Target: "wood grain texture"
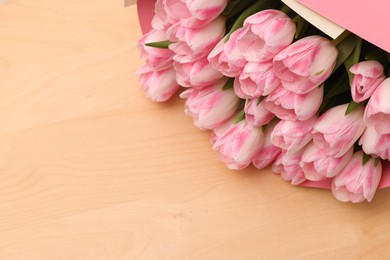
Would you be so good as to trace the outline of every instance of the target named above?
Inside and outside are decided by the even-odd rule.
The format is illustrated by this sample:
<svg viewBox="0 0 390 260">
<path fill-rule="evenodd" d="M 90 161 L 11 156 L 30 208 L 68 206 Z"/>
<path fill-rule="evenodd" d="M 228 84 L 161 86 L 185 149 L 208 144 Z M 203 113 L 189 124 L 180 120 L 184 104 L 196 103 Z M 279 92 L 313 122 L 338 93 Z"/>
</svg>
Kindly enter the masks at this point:
<svg viewBox="0 0 390 260">
<path fill-rule="evenodd" d="M 177 98 L 163 104 L 152 103 L 144 97 L 134 73 L 141 63 L 135 45 L 140 33 L 137 22 L 136 7 L 123 8 L 123 1 L 103 0 L 9 0 L 0 5 L 0 215 L 0 259 L 281 259 L 358 259 L 363 258 L 382 259 L 390 257 L 390 191 L 385 189 L 379 192 L 371 204 L 352 205 L 337 202 L 329 191 L 291 186 L 269 170 L 259 171 L 251 168 L 239 173 L 228 171 L 213 152 L 209 143 L 209 133 L 197 130 L 183 112 L 183 101 Z"/>
</svg>

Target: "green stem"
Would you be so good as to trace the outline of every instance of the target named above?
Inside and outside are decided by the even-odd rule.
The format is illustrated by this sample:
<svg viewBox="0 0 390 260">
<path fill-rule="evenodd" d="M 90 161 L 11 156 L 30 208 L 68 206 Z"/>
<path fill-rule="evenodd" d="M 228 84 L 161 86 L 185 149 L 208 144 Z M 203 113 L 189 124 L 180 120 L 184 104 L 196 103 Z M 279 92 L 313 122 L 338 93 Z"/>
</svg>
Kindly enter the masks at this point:
<svg viewBox="0 0 390 260">
<path fill-rule="evenodd" d="M 278 9 L 281 10 L 279 11 L 286 13 L 284 14 L 289 14 L 292 10 L 290 7 L 285 4 L 282 4 L 282 7 Z"/>
</svg>

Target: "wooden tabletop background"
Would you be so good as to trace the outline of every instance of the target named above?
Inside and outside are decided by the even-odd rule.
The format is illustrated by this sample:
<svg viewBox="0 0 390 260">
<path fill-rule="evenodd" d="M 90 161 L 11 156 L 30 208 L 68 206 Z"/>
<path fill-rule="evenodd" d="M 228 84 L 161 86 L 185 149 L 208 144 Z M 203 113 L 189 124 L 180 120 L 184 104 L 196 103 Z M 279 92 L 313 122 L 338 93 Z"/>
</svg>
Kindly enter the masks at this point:
<svg viewBox="0 0 390 260">
<path fill-rule="evenodd" d="M 0 6 L 0 247 L 0 259 L 81 259 L 296 259 L 356 259 L 365 258 L 382 259 L 390 256 L 390 189 L 378 192 L 373 202 L 355 205 L 336 202 L 330 191 L 292 186 L 268 169 L 261 171 L 252 168 L 239 172 L 228 171 L 219 160 L 209 144 L 209 132 L 199 131 L 183 113 L 183 101 L 178 98 L 164 104 L 153 103 L 144 97 L 134 73 L 141 63 L 135 45 L 140 36 L 135 5 L 124 9 L 122 0 L 2 0 Z"/>
</svg>

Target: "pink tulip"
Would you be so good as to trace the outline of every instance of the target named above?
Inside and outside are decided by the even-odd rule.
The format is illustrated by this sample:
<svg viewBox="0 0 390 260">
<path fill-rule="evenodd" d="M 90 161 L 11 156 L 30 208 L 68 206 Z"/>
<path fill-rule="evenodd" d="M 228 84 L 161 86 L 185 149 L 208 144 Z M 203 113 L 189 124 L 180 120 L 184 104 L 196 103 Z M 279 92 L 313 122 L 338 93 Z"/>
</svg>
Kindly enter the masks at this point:
<svg viewBox="0 0 390 260">
<path fill-rule="evenodd" d="M 171 50 L 167 49 L 158 48 L 145 46 L 146 43 L 158 42 L 168 40 L 165 32 L 152 29 L 146 34 L 142 36 L 137 45 L 138 48 L 141 53 L 141 58 L 146 61 L 147 65 L 155 70 L 159 70 L 167 68 L 172 66 L 172 59 L 174 54 Z"/>
<path fill-rule="evenodd" d="M 313 126 L 317 119 L 315 116 L 309 119 L 304 121 L 291 121 L 281 120 L 275 127 L 271 136 L 271 142 L 276 146 L 280 148 L 289 152 L 296 152 L 301 149 L 305 146 L 312 140 L 311 131 Z"/>
<path fill-rule="evenodd" d="M 352 147 L 342 156 L 338 158 L 328 155 L 325 150 L 320 149 L 311 142 L 304 150 L 301 160 L 300 165 L 304 172 L 306 179 L 313 181 L 318 181 L 323 180 L 327 178 L 331 178 L 337 175 L 346 165 L 350 160 L 353 154 L 353 149 Z"/>
<path fill-rule="evenodd" d="M 276 120 L 272 120 L 266 127 L 264 134 L 264 143 L 261 149 L 256 155 L 253 160 L 253 163 L 256 168 L 261 169 L 265 168 L 266 167 L 275 161 L 276 158 L 278 157 L 282 150 L 278 147 L 274 146 L 271 142 L 271 133 L 272 133 L 275 126 L 278 121 Z"/>
<path fill-rule="evenodd" d="M 239 170 L 247 167 L 252 161 L 261 148 L 263 144 L 264 140 L 264 135 L 262 129 L 246 122 L 247 121 L 243 120 L 238 123 L 231 126 L 215 143 L 213 149 L 219 152 L 219 156 L 222 161 L 226 164 L 229 169 L 235 170 Z"/>
<path fill-rule="evenodd" d="M 211 144 L 213 144 L 214 145 L 217 140 L 233 125 L 237 115 L 238 115 L 239 112 L 238 112 L 234 114 L 229 118 L 220 124 L 216 127 L 212 129 L 212 131 L 210 139 Z"/>
<path fill-rule="evenodd" d="M 222 123 L 234 114 L 238 108 L 239 102 L 239 98 L 234 93 L 233 89 L 222 90 L 222 88 L 226 82 L 225 78 L 212 85 L 199 89 L 191 88 L 185 91 L 181 95 L 182 98 L 187 98 L 185 109 L 185 113 L 193 118 L 195 126 L 196 126 L 202 129 L 213 129 Z"/>
<path fill-rule="evenodd" d="M 167 14 L 166 9 L 164 4 L 164 0 L 156 0 L 154 12 L 155 12 L 155 14 L 152 20 L 152 28 L 159 30 L 165 31 L 171 26 L 179 21 L 179 18 L 175 17 L 171 17 L 173 16 Z"/>
<path fill-rule="evenodd" d="M 350 68 L 350 72 L 354 74 L 353 80 L 351 86 L 351 91 L 353 100 L 357 103 L 362 102 L 371 97 L 373 93 L 380 84 L 384 81 L 385 77 L 384 72 L 383 74 L 384 69 L 382 65 L 377 61 L 373 60 L 360 62 L 354 65 Z"/>
<path fill-rule="evenodd" d="M 204 57 L 194 62 L 186 63 L 182 63 L 174 62 L 174 66 L 177 72 L 176 77 L 177 81 L 181 86 L 188 87 L 192 87 L 199 88 L 204 87 L 210 85 L 214 83 L 224 76 L 218 71 L 214 69 L 208 61 L 206 57 Z"/>
<path fill-rule="evenodd" d="M 280 87 L 275 90 L 264 100 L 267 109 L 273 113 L 279 118 L 285 120 L 299 120 L 304 121 L 309 119 L 313 117 L 317 112 L 322 102 L 323 96 L 323 86 L 314 89 L 308 93 L 304 94 L 296 94 L 287 90 L 282 87 Z"/>
<path fill-rule="evenodd" d="M 140 84 L 143 88 L 145 92 L 147 97 L 156 102 L 162 102 L 168 100 L 177 90 L 180 86 L 177 83 L 175 79 L 176 73 L 173 67 L 162 70 L 156 71 L 144 64 L 137 72 L 137 76 L 138 74 L 140 79 Z"/>
<path fill-rule="evenodd" d="M 228 77 L 236 77 L 240 75 L 244 68 L 247 62 L 243 57 L 241 52 L 237 46 L 237 39 L 242 31 L 242 27 L 231 34 L 229 39 L 225 44 L 225 38 L 222 39 L 214 48 L 210 53 L 208 57 L 209 61 L 215 69 L 219 71 Z"/>
<path fill-rule="evenodd" d="M 169 39 L 174 42 L 179 41 L 185 42 L 193 52 L 198 53 L 207 53 L 211 51 L 215 46 L 223 37 L 225 33 L 225 28 L 226 22 L 224 17 L 220 16 L 209 23 L 202 27 L 196 28 L 188 28 L 179 23 L 171 26 L 167 32 Z"/>
<path fill-rule="evenodd" d="M 200 20 L 214 19 L 220 15 L 226 6 L 228 2 L 227 0 L 212 0 L 214 1 L 206 0 L 186 0 L 186 4 L 191 14 L 196 18 Z"/>
<path fill-rule="evenodd" d="M 376 131 L 382 134 L 390 134 L 390 104 L 389 100 L 390 94 L 390 78 L 388 78 L 384 81 L 383 81 L 375 91 L 369 101 L 366 107 L 364 117 L 366 125 L 369 126 L 375 127 Z"/>
<path fill-rule="evenodd" d="M 249 62 L 245 65 L 244 70 L 240 73 L 239 77 L 235 79 L 235 82 L 234 86 L 236 94 L 240 97 L 244 99 L 253 98 L 257 98 L 261 96 L 267 96 L 278 87 L 281 85 L 280 81 L 275 75 L 273 71 L 273 64 L 271 60 L 266 62 Z"/>
<path fill-rule="evenodd" d="M 282 151 L 282 152 L 275 161 L 272 166 L 272 171 L 276 173 L 279 173 L 284 180 L 290 182 L 294 185 L 298 185 L 305 181 L 306 179 L 303 171 L 299 165 L 301 158 L 303 150 L 293 153 L 289 153 L 286 151 Z"/>
<path fill-rule="evenodd" d="M 381 162 L 373 159 L 370 159 L 364 166 L 362 162 L 363 153 L 364 152 L 360 151 L 355 153 L 350 161 L 342 171 L 341 173 L 336 176 L 333 180 L 332 185 L 332 192 L 335 197 L 340 201 L 345 202 L 350 201 L 354 203 L 362 202 L 366 199 L 369 203 L 373 198 L 376 191 L 380 181 L 382 173 L 382 167 Z"/>
<path fill-rule="evenodd" d="M 384 160 L 389 160 L 390 158 L 390 134 L 382 134 L 378 133 L 374 127 L 367 127 L 360 139 L 359 141 L 359 145 L 363 145 L 362 146 L 363 151 L 367 154 L 369 154 L 374 157 L 379 157 Z"/>
<path fill-rule="evenodd" d="M 274 59 L 274 71 L 276 75 L 281 81 L 284 88 L 295 93 L 300 94 L 308 93 L 324 82 L 330 75 L 334 67 L 338 53 L 337 49 L 333 46 L 331 42 L 325 38 L 318 36 L 309 36 L 298 41 L 292 44 L 276 55 Z"/>
<path fill-rule="evenodd" d="M 244 110 L 245 110 L 246 120 L 250 123 L 257 126 L 260 126 L 268 124 L 274 117 L 274 114 L 267 110 L 265 106 L 264 102 L 260 102 L 259 104 L 257 99 L 253 99 L 251 100 L 247 100 Z"/>
<path fill-rule="evenodd" d="M 313 128 L 312 134 L 314 143 L 317 147 L 326 151 L 328 155 L 331 155 L 338 158 L 345 154 L 350 149 L 363 133 L 365 128 L 363 117 L 364 111 L 363 107 L 357 107 L 354 111 L 347 115 L 345 115 L 348 105 L 348 103 L 331 108 L 319 118 Z"/>
<path fill-rule="evenodd" d="M 269 9 L 257 13 L 249 17 L 245 20 L 243 30 L 238 37 L 237 40 L 238 47 L 247 61 L 268 61 L 273 59 L 275 55 L 292 43 L 296 29 L 295 23 L 284 13 L 277 10 Z"/>
<path fill-rule="evenodd" d="M 193 2 L 198 2 L 199 0 L 193 0 L 188 1 L 184 0 L 163 0 L 165 10 L 168 15 L 168 19 L 178 19 L 181 26 L 188 28 L 199 28 L 205 26 L 213 20 L 219 15 L 218 10 L 209 10 L 209 17 L 202 16 L 200 6 Z"/>
<path fill-rule="evenodd" d="M 178 20 L 190 17 L 191 15 L 186 5 L 186 1 L 184 0 L 163 0 L 163 5 L 168 16 Z"/>
<path fill-rule="evenodd" d="M 207 56 L 207 52 L 205 53 L 196 53 L 193 51 L 191 49 L 185 42 L 179 42 L 171 43 L 168 48 L 174 52 L 173 60 L 180 63 L 185 63 L 194 62 L 202 58 L 203 57 Z"/>
</svg>

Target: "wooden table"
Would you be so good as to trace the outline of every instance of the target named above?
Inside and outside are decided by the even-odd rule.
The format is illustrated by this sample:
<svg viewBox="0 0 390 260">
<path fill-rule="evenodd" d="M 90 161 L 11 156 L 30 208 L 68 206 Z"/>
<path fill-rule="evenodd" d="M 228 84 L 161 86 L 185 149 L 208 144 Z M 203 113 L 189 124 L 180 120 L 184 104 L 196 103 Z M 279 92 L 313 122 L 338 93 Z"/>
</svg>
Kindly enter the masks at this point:
<svg viewBox="0 0 390 260">
<path fill-rule="evenodd" d="M 0 195 L 0 259 L 198 259 L 354 259 L 368 257 L 378 259 L 390 256 L 390 190 L 380 190 L 371 204 L 344 204 L 335 200 L 329 191 L 291 186 L 269 170 L 260 171 L 253 168 L 240 172 L 229 171 L 219 160 L 209 144 L 209 132 L 198 131 L 183 111 L 183 101 L 178 98 L 164 104 L 153 103 L 144 97 L 134 73 L 141 63 L 135 45 L 140 36 L 135 6 L 123 9 L 123 1 L 105 0 L 9 0 L 0 5 Z"/>
</svg>

